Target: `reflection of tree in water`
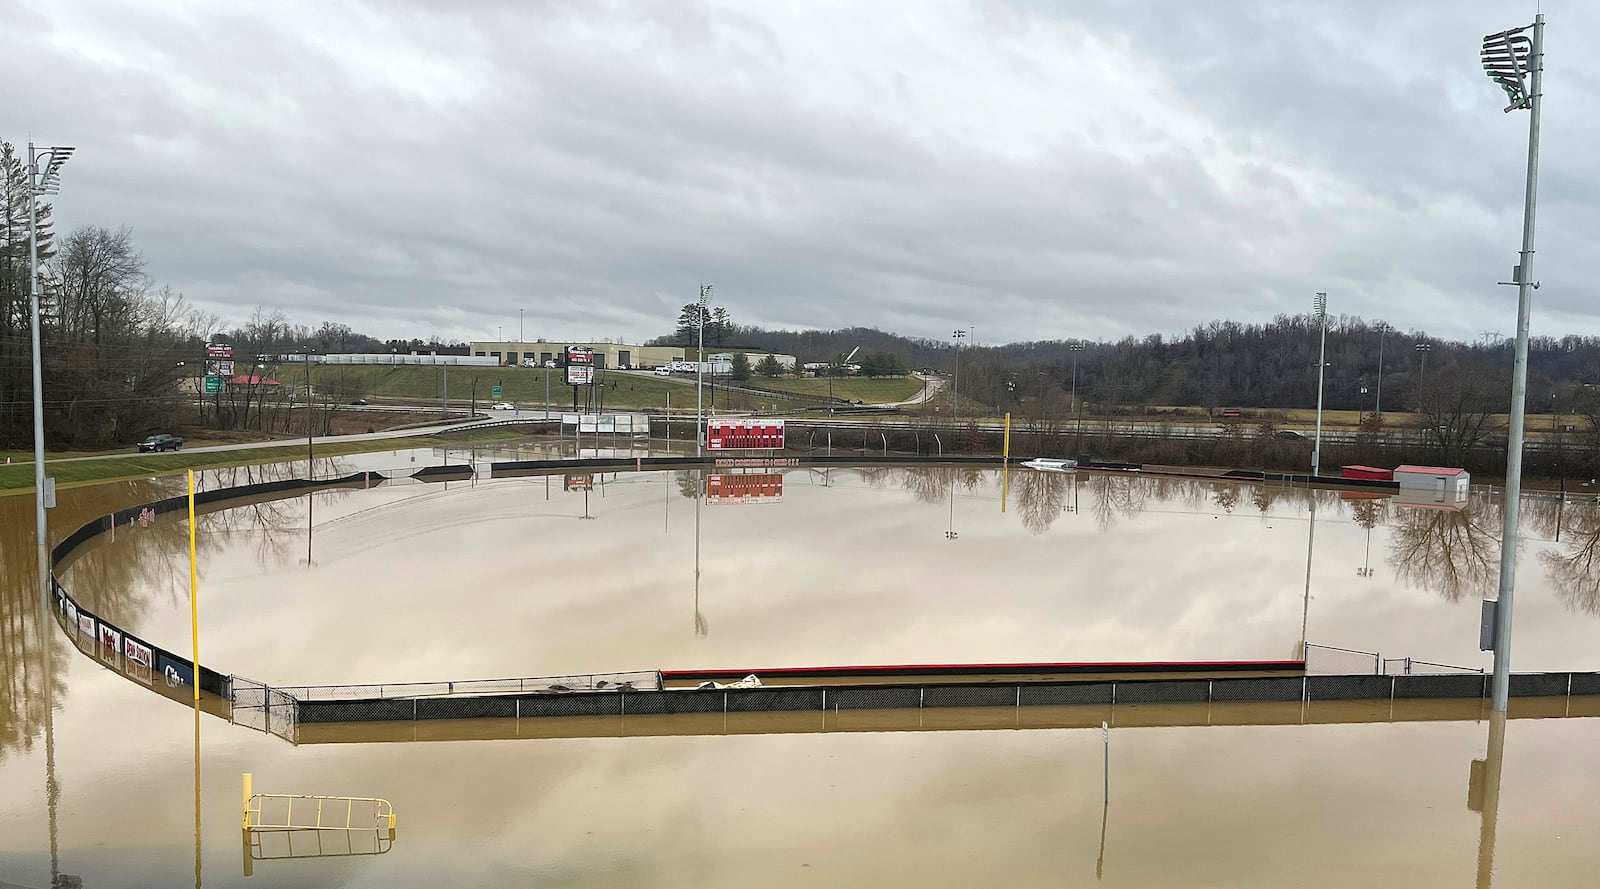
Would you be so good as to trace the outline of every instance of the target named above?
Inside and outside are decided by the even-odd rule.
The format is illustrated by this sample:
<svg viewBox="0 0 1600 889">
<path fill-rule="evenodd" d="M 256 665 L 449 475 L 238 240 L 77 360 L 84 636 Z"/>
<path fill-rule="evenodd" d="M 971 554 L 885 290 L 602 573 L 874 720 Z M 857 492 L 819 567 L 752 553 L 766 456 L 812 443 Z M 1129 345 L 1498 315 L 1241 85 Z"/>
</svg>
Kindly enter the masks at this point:
<svg viewBox="0 0 1600 889">
<path fill-rule="evenodd" d="M 44 729 L 44 677 L 40 663 L 39 613 L 43 606 L 35 569 L 34 500 L 30 494 L 0 497 L 0 604 L 0 664 L 5 678 L 0 681 L 0 761 L 12 750 L 28 750 Z M 169 496 L 171 483 L 146 479 L 61 491 L 57 506 L 49 514 L 52 539 L 59 539 L 93 518 L 114 509 Z M 70 652 L 52 614 L 47 614 L 43 632 L 52 633 L 50 671 L 58 708 L 65 694 L 64 684 Z M 128 596 L 127 587 L 120 587 L 115 595 Z"/>
<path fill-rule="evenodd" d="M 1015 495 L 1023 526 L 1033 535 L 1043 535 L 1064 511 L 1069 475 L 1062 473 L 1022 470 L 1013 474 L 1011 488 Z"/>
<path fill-rule="evenodd" d="M 954 487 L 960 487 L 970 492 L 981 482 L 983 471 L 975 467 L 932 465 L 911 467 L 902 470 L 901 485 L 914 496 L 917 501 L 931 504 L 944 502 Z"/>
<path fill-rule="evenodd" d="M 1212 497 L 1217 507 L 1226 513 L 1231 514 L 1238 502 L 1240 496 L 1239 485 L 1227 483 L 1214 485 Z"/>
<path fill-rule="evenodd" d="M 703 487 L 704 473 L 698 470 L 689 470 L 687 471 L 679 471 L 676 476 L 676 483 L 680 496 L 687 499 L 694 499 L 699 496 Z"/>
<path fill-rule="evenodd" d="M 1105 474 L 1091 475 L 1087 484 L 1090 494 L 1091 504 L 1090 509 L 1100 530 L 1107 531 L 1115 527 L 1120 517 L 1132 517 L 1144 509 L 1152 487 L 1145 480 L 1134 476 L 1121 476 Z M 1186 486 L 1184 493 L 1193 494 L 1197 486 Z"/>
<path fill-rule="evenodd" d="M 1562 518 L 1564 526 L 1560 550 L 1551 549 L 1540 552 L 1538 557 L 1556 594 L 1569 609 L 1600 615 L 1600 505 L 1593 503 L 1568 505 Z"/>
<path fill-rule="evenodd" d="M 61 573 L 62 582 L 79 602 L 112 623 L 139 634 L 161 589 L 173 600 L 187 587 L 187 522 L 181 513 L 169 514 L 146 526 L 122 527 L 91 542 Z M 43 729 L 43 677 L 39 670 L 38 611 L 41 605 L 34 568 L 33 497 L 11 495 L 0 499 L 0 615 L 0 663 L 5 679 L 0 684 L 0 759 L 12 749 L 28 749 Z M 121 509 L 183 494 L 186 486 L 182 477 L 118 482 L 61 491 L 58 506 L 50 511 L 51 539 L 58 541 L 93 519 Z M 287 526 L 303 516 L 302 497 L 283 503 L 258 503 L 198 516 L 197 548 L 203 555 L 226 547 L 233 532 L 259 529 L 269 538 L 258 556 L 264 559 L 280 558 Z M 269 464 L 207 473 L 207 487 L 229 486 L 294 478 L 293 464 Z M 51 670 L 58 708 L 67 692 L 65 685 L 70 644 L 50 614 L 45 629 L 53 635 Z M 348 495 L 343 490 L 316 495 L 322 498 Z M 182 640 L 151 640 L 173 644 Z"/>
<path fill-rule="evenodd" d="M 1359 527 L 1370 530 L 1383 522 L 1387 498 L 1381 499 L 1359 499 L 1352 502 L 1351 511 L 1354 523 Z"/>
<path fill-rule="evenodd" d="M 1387 562 L 1399 578 L 1415 586 L 1434 591 L 1448 601 L 1455 602 L 1467 596 L 1483 596 L 1493 588 L 1498 575 L 1499 539 L 1496 531 L 1498 523 L 1491 521 L 1493 509 L 1453 510 L 1421 508 L 1397 509 Z"/>
</svg>

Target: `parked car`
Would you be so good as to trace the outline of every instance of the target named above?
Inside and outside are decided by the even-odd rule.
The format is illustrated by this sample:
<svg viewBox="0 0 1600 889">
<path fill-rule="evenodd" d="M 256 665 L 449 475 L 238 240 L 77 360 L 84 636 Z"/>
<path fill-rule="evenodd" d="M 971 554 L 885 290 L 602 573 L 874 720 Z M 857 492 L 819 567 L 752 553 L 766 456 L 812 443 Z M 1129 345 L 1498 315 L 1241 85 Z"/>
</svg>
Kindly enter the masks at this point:
<svg viewBox="0 0 1600 889">
<path fill-rule="evenodd" d="M 654 371 L 655 375 L 664 377 L 672 375 L 669 367 L 661 366 L 663 367 L 657 367 Z"/>
<path fill-rule="evenodd" d="M 169 434 L 154 434 L 138 443 L 138 452 L 178 451 L 183 443 L 183 439 Z"/>
</svg>

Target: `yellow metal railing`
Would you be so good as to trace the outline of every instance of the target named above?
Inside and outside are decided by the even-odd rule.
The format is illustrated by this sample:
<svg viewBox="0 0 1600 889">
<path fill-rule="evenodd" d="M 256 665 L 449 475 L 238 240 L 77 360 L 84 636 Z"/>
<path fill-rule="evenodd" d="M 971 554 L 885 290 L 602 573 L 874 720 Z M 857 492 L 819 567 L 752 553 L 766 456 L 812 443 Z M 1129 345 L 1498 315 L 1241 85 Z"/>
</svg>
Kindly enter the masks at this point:
<svg viewBox="0 0 1600 889">
<path fill-rule="evenodd" d="M 243 777 L 243 829 L 250 831 L 314 830 L 387 830 L 392 834 L 395 829 L 396 817 L 391 802 L 380 798 L 310 795 L 266 794 L 252 793 L 252 776 L 246 772 Z M 267 803 L 282 802 L 281 821 L 275 807 L 270 821 L 263 816 Z M 357 803 L 363 804 L 362 821 L 369 815 L 373 820 L 368 823 L 357 823 Z M 296 820 L 296 802 L 300 808 L 300 821 Z"/>
</svg>

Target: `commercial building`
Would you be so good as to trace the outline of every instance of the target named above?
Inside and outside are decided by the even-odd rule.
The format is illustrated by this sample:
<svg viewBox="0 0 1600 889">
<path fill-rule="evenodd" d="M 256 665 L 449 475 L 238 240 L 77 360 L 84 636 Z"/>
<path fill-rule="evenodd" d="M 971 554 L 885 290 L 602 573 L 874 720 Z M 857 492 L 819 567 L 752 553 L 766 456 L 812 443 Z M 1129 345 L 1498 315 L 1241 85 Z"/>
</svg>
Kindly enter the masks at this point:
<svg viewBox="0 0 1600 889">
<path fill-rule="evenodd" d="M 653 368 L 687 357 L 682 346 L 647 346 L 621 343 L 556 341 L 539 340 L 530 342 L 502 341 L 476 341 L 469 344 L 472 357 L 495 359 L 496 363 L 504 365 L 518 365 L 528 361 L 542 363 L 548 361 L 561 362 L 568 346 L 593 349 L 596 369 L 635 368 Z"/>
<path fill-rule="evenodd" d="M 678 361 L 689 360 L 694 350 L 679 346 L 653 346 L 608 342 L 575 342 L 538 340 L 530 342 L 502 341 L 477 341 L 470 343 L 470 354 L 475 359 L 489 359 L 500 365 L 519 365 L 529 362 L 540 364 L 550 361 L 561 362 L 568 346 L 593 349 L 596 369 L 653 369 Z M 707 349 L 708 361 L 723 358 L 731 360 L 736 351 L 711 352 Z M 769 353 L 744 351 L 753 368 Z M 774 355 L 786 369 L 794 367 L 795 357 L 789 355 Z"/>
</svg>

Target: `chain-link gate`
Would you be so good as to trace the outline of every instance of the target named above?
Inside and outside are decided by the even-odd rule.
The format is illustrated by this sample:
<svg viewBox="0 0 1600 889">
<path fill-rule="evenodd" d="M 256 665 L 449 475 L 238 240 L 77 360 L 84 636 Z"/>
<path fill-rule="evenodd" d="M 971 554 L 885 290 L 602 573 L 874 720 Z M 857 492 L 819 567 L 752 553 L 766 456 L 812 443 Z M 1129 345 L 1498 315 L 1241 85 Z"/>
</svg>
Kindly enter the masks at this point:
<svg viewBox="0 0 1600 889">
<path fill-rule="evenodd" d="M 233 676 L 231 680 L 232 698 L 230 722 L 277 736 L 292 743 L 297 742 L 298 716 L 298 701 L 289 693 L 243 677 Z"/>
</svg>

